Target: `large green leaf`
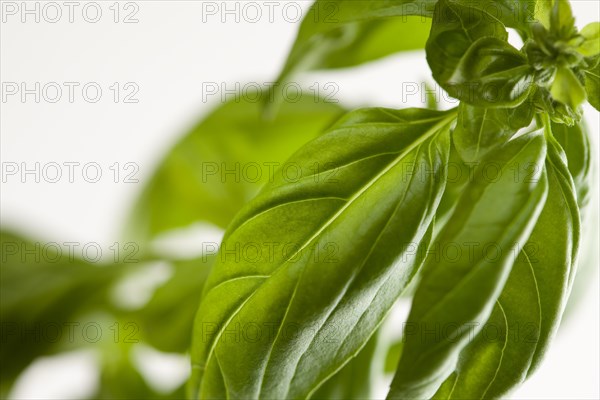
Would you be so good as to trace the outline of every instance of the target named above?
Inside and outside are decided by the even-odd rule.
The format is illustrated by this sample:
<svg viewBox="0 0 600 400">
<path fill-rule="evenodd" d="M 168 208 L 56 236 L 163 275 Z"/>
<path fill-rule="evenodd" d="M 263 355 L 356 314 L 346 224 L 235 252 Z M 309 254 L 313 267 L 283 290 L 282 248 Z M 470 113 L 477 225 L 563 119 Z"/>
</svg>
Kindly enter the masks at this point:
<svg viewBox="0 0 600 400">
<path fill-rule="evenodd" d="M 540 132 L 517 137 L 490 153 L 476 169 L 436 244 L 440 250 L 427 258 L 422 274 L 422 279 L 415 294 L 405 333 L 405 344 L 400 362 L 389 393 L 389 398 L 430 398 L 454 369 L 459 353 L 488 318 L 510 273 L 515 252 L 525 244 L 544 203 L 547 187 L 546 177 L 541 168 L 545 154 L 545 141 Z M 486 171 L 491 164 L 497 167 L 495 175 L 489 175 Z"/>
<path fill-rule="evenodd" d="M 389 344 L 389 348 L 384 349 L 386 344 L 381 337 L 381 332 L 376 332 L 361 350 L 358 355 L 349 361 L 343 368 L 330 378 L 310 397 L 315 400 L 336 399 L 365 399 L 372 398 L 375 385 L 374 378 L 382 373 L 394 372 L 397 364 L 402 343 L 401 341 Z M 431 243 L 435 223 L 434 221 L 419 244 L 416 251 L 421 262 L 428 250 Z M 402 295 L 409 296 L 408 289 Z"/>
<path fill-rule="evenodd" d="M 550 132 L 548 132 L 548 173 L 551 191 L 545 208 L 530 239 L 530 247 L 536 251 L 535 258 L 536 262 L 532 262 L 538 284 L 542 314 L 542 323 L 540 336 L 529 372 L 529 375 L 538 367 L 547 348 L 559 326 L 575 276 L 580 239 L 580 219 L 575 186 L 568 169 L 565 154 Z"/>
<path fill-rule="evenodd" d="M 524 54 L 520 52 L 507 43 L 508 34 L 503 24 L 497 19 L 482 9 L 470 7 L 468 3 L 449 0 L 440 0 L 436 5 L 433 25 L 426 47 L 427 57 L 434 79 L 452 96 L 467 103 L 482 107 L 492 107 L 515 106 L 524 101 L 530 91 L 533 75 Z"/>
<path fill-rule="evenodd" d="M 282 82 L 290 79 L 293 74 L 307 70 L 348 67 L 366 62 L 397 52 L 424 48 L 431 23 L 427 17 L 431 17 L 436 0 L 316 0 L 302 22 L 296 40 L 280 75 L 277 81 Z M 404 18 L 389 18 L 402 16 Z"/>
<path fill-rule="evenodd" d="M 538 364 L 557 328 L 568 295 L 579 235 L 579 218 L 575 204 L 575 191 L 566 166 L 560 155 L 560 148 L 551 142 L 548 148 L 546 167 L 548 179 L 548 198 L 528 242 L 520 252 L 504 289 L 494 308 L 489 320 L 471 344 L 461 353 L 455 373 L 449 377 L 436 394 L 437 399 L 492 398 L 505 398 L 510 391 L 524 381 L 531 372 L 533 366 Z"/>
<path fill-rule="evenodd" d="M 319 385 L 338 370 L 364 346 L 418 267 L 422 256 L 416 247 L 427 233 L 444 187 L 449 144 L 449 127 L 455 116 L 453 111 L 366 109 L 348 114 L 326 134 L 305 146 L 288 161 L 301 167 L 302 179 L 292 182 L 278 176 L 237 217 L 227 232 L 200 305 L 193 338 L 191 397 L 297 398 L 309 396 Z M 264 334 L 251 340 L 235 339 L 252 327 Z M 243 253 L 254 246 L 251 257 Z"/>
<path fill-rule="evenodd" d="M 582 241 L 577 266 L 578 272 L 575 279 L 565 314 L 566 316 L 573 315 L 578 306 L 594 283 L 598 269 L 598 257 L 597 244 L 599 240 L 598 229 L 598 207 L 589 207 L 593 197 L 591 189 L 597 185 L 597 165 L 594 161 L 589 134 L 586 125 L 583 121 L 570 127 L 562 124 L 552 124 L 552 133 L 564 150 L 577 193 L 577 199 L 582 225 Z"/>
<path fill-rule="evenodd" d="M 525 254 L 521 254 L 515 263 L 501 295 L 495 305 L 489 319 L 475 338 L 460 354 L 456 370 L 443 384 L 433 398 L 438 399 L 484 399 L 505 398 L 506 392 L 524 380 L 536 347 L 540 332 L 541 316 L 540 300 L 533 267 Z"/>
<path fill-rule="evenodd" d="M 197 221 L 207 221 L 221 227 L 226 227 L 241 207 L 257 193 L 260 187 L 271 180 L 274 170 L 300 146 L 317 136 L 340 116 L 343 110 L 339 106 L 308 95 L 299 98 L 297 102 L 285 102 L 273 120 L 262 120 L 261 115 L 261 106 L 256 93 L 249 93 L 231 100 L 218 108 L 190 131 L 168 154 L 159 166 L 143 193 L 136 206 L 130 227 L 136 238 L 149 239 L 160 233 L 176 228 L 186 227 Z"/>
<path fill-rule="evenodd" d="M 18 235 L 2 230 L 0 236 L 2 255 L 0 289 L 0 319 L 2 327 L 2 344 L 0 354 L 1 365 L 0 376 L 2 382 L 3 390 L 36 358 L 56 351 L 61 343 L 69 340 L 68 330 L 79 314 L 100 308 L 107 304 L 107 288 L 121 274 L 119 266 L 101 266 L 86 262 L 69 253 L 69 249 L 59 248 L 56 243 L 28 240 Z"/>
</svg>

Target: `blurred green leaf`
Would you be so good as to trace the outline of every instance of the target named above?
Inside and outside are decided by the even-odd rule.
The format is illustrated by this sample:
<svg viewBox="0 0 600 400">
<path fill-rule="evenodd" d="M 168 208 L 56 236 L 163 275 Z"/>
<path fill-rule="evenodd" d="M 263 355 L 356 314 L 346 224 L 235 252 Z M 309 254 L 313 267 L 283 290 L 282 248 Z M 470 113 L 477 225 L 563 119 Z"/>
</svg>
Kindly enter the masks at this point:
<svg viewBox="0 0 600 400">
<path fill-rule="evenodd" d="M 317 0 L 307 13 L 301 25 L 296 39 L 277 81 L 282 83 L 290 80 L 295 74 L 310 70 L 342 68 L 350 67 L 378 59 L 397 52 L 424 49 L 431 25 L 431 18 L 436 0 Z"/>
<path fill-rule="evenodd" d="M 575 28 L 575 21 L 570 4 L 568 0 L 553 0 L 553 5 L 550 11 L 550 30 L 560 38 L 568 38 L 573 35 Z"/>
<path fill-rule="evenodd" d="M 600 52 L 600 22 L 594 22 L 585 26 L 580 32 L 580 33 L 584 40 L 579 46 L 577 50 L 582 54 L 587 57 L 592 57 L 598 55 Z"/>
<path fill-rule="evenodd" d="M 262 120 L 261 115 L 261 106 L 256 94 L 250 93 L 221 105 L 197 125 L 175 145 L 158 167 L 137 203 L 130 226 L 134 236 L 143 242 L 171 229 L 185 227 L 197 221 L 206 221 L 225 228 L 240 208 L 255 195 L 262 185 L 272 179 L 273 171 L 299 147 L 317 136 L 343 113 L 342 107 L 306 94 L 295 103 L 285 102 L 274 120 Z"/>
<path fill-rule="evenodd" d="M 401 356 L 404 345 L 404 341 L 401 339 L 391 344 L 388 350 L 385 361 L 384 368 L 384 372 L 389 374 L 395 372 Z"/>
<path fill-rule="evenodd" d="M 149 386 L 130 360 L 130 347 L 122 349 L 120 346 L 103 352 L 102 356 L 100 380 L 98 390 L 93 398 L 96 399 L 156 399 L 159 395 Z"/>
<path fill-rule="evenodd" d="M 99 386 L 92 399 L 119 399 L 126 400 L 130 399 L 159 400 L 185 400 L 184 384 L 171 392 L 164 393 L 158 392 L 149 385 L 145 378 L 138 370 L 132 361 L 132 345 L 112 345 L 111 347 L 102 349 L 101 360 L 101 372 Z"/>
<path fill-rule="evenodd" d="M 203 286 L 214 261 L 214 256 L 204 256 L 197 259 L 173 261 L 174 272 L 171 278 L 156 290 L 153 296 L 143 309 L 134 313 L 141 325 L 140 329 L 144 339 L 154 347 L 161 351 L 168 352 L 186 352 L 190 346 L 194 318 L 201 297 Z"/>
<path fill-rule="evenodd" d="M 597 57 L 595 61 L 595 66 L 589 69 L 584 71 L 585 81 L 585 87 L 589 103 L 597 110 L 600 111 L 600 57 Z"/>
<path fill-rule="evenodd" d="M 91 264 L 77 258 L 52 243 L 35 242 L 3 230 L 0 234 L 2 253 L 0 289 L 1 297 L 0 311 L 1 329 L 1 343 L 0 358 L 1 362 L 0 377 L 4 386 L 11 382 L 37 357 L 51 353 L 57 349 L 62 341 L 69 339 L 69 324 L 76 323 L 77 316 L 84 312 L 88 312 L 107 304 L 107 292 L 110 285 L 122 273 L 117 266 L 104 266 Z"/>
</svg>

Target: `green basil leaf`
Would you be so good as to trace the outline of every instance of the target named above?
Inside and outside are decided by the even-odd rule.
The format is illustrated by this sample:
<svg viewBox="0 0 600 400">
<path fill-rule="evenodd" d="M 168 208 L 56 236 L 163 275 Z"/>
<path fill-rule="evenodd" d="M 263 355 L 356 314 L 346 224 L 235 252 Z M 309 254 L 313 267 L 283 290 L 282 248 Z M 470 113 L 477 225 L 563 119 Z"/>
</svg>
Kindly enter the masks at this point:
<svg viewBox="0 0 600 400">
<path fill-rule="evenodd" d="M 524 247 L 516 260 L 508 280 L 486 324 L 474 340 L 461 352 L 455 373 L 448 378 L 433 398 L 440 399 L 487 398 L 504 398 L 515 387 L 523 382 L 530 372 L 531 365 L 540 357 L 557 328 L 568 291 L 570 271 L 573 267 L 573 242 L 578 240 L 577 214 L 572 211 L 574 196 L 573 188 L 564 177 L 569 175 L 566 166 L 561 160 L 558 147 L 550 143 L 546 165 L 548 180 L 548 198 L 528 242 Z M 561 163 L 556 167 L 554 161 Z"/>
<path fill-rule="evenodd" d="M 285 102 L 273 120 L 268 121 L 261 118 L 262 108 L 259 93 L 249 93 L 233 99 L 221 106 L 197 125 L 172 149 L 161 163 L 142 194 L 136 206 L 131 226 L 139 231 L 131 233 L 142 242 L 168 230 L 185 227 L 199 221 L 206 221 L 225 228 L 243 205 L 257 193 L 261 186 L 268 182 L 275 169 L 300 146 L 317 136 L 342 114 L 342 108 L 306 94 L 295 103 Z"/>
<path fill-rule="evenodd" d="M 404 345 L 404 340 L 398 340 L 390 345 L 389 349 L 388 349 L 385 361 L 384 367 L 384 371 L 387 375 L 395 372 L 401 356 Z"/>
<path fill-rule="evenodd" d="M 287 81 L 294 74 L 307 70 L 349 67 L 373 60 L 398 52 L 424 48 L 431 24 L 429 19 L 422 17 L 431 17 L 436 0 L 378 0 L 374 1 L 356 0 L 317 0 L 313 5 L 302 22 L 295 42 L 277 82 Z M 404 18 L 389 18 L 400 16 Z"/>
<path fill-rule="evenodd" d="M 135 313 L 133 317 L 138 318 L 145 340 L 154 347 L 163 352 L 185 352 L 189 350 L 191 343 L 191 338 L 194 318 L 205 282 L 214 260 L 214 256 L 204 256 L 198 259 L 172 261 L 174 271 L 171 278 L 156 290 L 153 296 L 143 309 Z"/>
<path fill-rule="evenodd" d="M 543 26 L 549 30 L 556 36 L 560 38 L 569 38 L 575 29 L 574 19 L 569 1 L 565 0 L 537 0 L 535 16 Z"/>
<path fill-rule="evenodd" d="M 228 229 L 215 265 L 208 280 L 195 324 L 192 352 L 191 398 L 234 397 L 296 398 L 308 396 L 358 352 L 375 330 L 420 265 L 421 258 L 416 245 L 426 236 L 444 188 L 448 155 L 450 125 L 456 117 L 454 111 L 367 109 L 349 113 L 326 134 L 304 146 L 287 162 L 298 167 L 299 178 L 293 181 L 280 174 L 240 214 Z M 231 336 L 248 326 L 258 327 L 263 334 L 253 340 L 232 340 Z M 249 245 L 254 248 L 254 259 L 240 256 Z"/>
<path fill-rule="evenodd" d="M 527 62 L 525 55 L 514 48 L 509 44 L 499 39 L 491 37 L 485 37 L 478 40 L 471 45 L 458 64 L 452 76 L 445 83 L 445 88 L 451 96 L 455 97 L 467 103 L 483 107 L 494 107 L 515 106 L 521 104 L 528 96 L 532 86 L 533 78 L 530 67 Z"/>
<path fill-rule="evenodd" d="M 552 123 L 551 127 L 552 133 L 564 151 L 567 161 L 569 171 L 573 179 L 577 194 L 577 202 L 580 209 L 585 209 L 589 202 L 590 198 L 590 191 L 592 168 L 592 158 L 590 141 L 587 129 L 583 121 L 570 126 L 563 124 Z"/>
<path fill-rule="evenodd" d="M 436 243 L 439 249 L 458 248 L 452 257 L 440 251 L 429 256 L 425 263 L 405 330 L 405 344 L 400 362 L 389 393 L 389 398 L 430 398 L 453 370 L 459 353 L 488 318 L 510 273 L 516 248 L 524 245 L 541 210 L 546 194 L 547 182 L 541 168 L 545 154 L 545 142 L 543 136 L 537 132 L 516 138 L 495 150 L 477 167 L 471 180 L 465 188 L 452 216 L 440 234 Z M 492 177 L 485 171 L 493 164 L 498 172 Z"/>
<path fill-rule="evenodd" d="M 502 293 L 495 305 L 489 319 L 475 338 L 460 354 L 456 370 L 444 383 L 433 398 L 438 399 L 486 399 L 505 398 L 507 392 L 525 379 L 540 334 L 541 316 L 540 299 L 533 267 L 526 255 L 520 254 L 513 267 Z"/>
<path fill-rule="evenodd" d="M 533 255 L 538 262 L 532 262 L 535 272 L 539 291 L 542 310 L 542 323 L 540 336 L 529 372 L 529 375 L 538 367 L 545 352 L 560 323 L 575 276 L 580 238 L 580 217 L 577 203 L 576 190 L 568 169 L 564 153 L 552 135 L 548 132 L 548 149 L 547 166 L 550 189 L 549 195 L 546 205 L 530 239 L 530 247 L 537 252 Z"/>
<path fill-rule="evenodd" d="M 99 385 L 98 389 L 91 399 L 123 399 L 166 400 L 181 400 L 185 399 L 185 387 L 182 385 L 173 391 L 165 393 L 161 392 L 160 393 L 150 386 L 131 361 L 132 356 L 129 348 L 125 349 L 119 355 L 118 351 L 111 352 L 104 348 L 102 350 L 102 366 Z"/>
<path fill-rule="evenodd" d="M 74 256 L 66 249 L 58 248 L 56 243 L 45 243 L 28 239 L 4 230 L 0 230 L 0 243 L 2 251 L 0 290 L 0 322 L 2 329 L 2 345 L 0 351 L 1 370 L 0 375 L 3 387 L 10 384 L 35 358 L 55 352 L 60 346 L 60 340 L 47 339 L 43 336 L 46 327 L 65 326 L 81 313 L 96 310 L 109 302 L 107 296 L 109 287 L 121 274 L 119 266 L 100 266 L 89 263 Z"/>
<path fill-rule="evenodd" d="M 577 49 L 581 54 L 587 57 L 592 57 L 600 54 L 600 22 L 595 22 L 587 25 L 580 31 L 580 35 L 584 38 L 583 44 L 582 42 Z"/>
<path fill-rule="evenodd" d="M 531 34 L 531 26 L 536 20 L 535 12 L 538 5 L 538 0 L 480 0 L 476 1 L 464 0 L 452 0 L 461 3 L 467 6 L 476 8 L 485 12 L 501 22 L 507 27 L 516 29 L 523 37 Z M 539 0 L 543 2 L 547 0 Z"/>
<path fill-rule="evenodd" d="M 569 67 L 558 66 L 555 77 L 551 87 L 551 94 L 554 99 L 568 106 L 572 109 L 576 109 L 580 105 L 586 100 L 586 90 L 573 71 Z"/>
<path fill-rule="evenodd" d="M 330 379 L 325 382 L 311 397 L 312 400 L 357 400 L 373 398 L 374 378 L 380 373 L 381 363 L 378 347 L 379 341 L 379 332 L 373 335 L 362 349 L 357 356 L 352 359 L 337 373 Z"/>
<path fill-rule="evenodd" d="M 525 100 L 530 90 L 533 77 L 525 55 L 507 43 L 508 34 L 503 24 L 485 11 L 450 0 L 440 0 L 436 7 L 431 33 L 426 46 L 427 58 L 434 78 L 451 96 L 470 104 L 482 107 L 497 107 L 518 105 Z"/>
<path fill-rule="evenodd" d="M 402 345 L 402 341 L 395 342 L 387 349 L 384 360 L 380 355 L 379 347 L 383 346 L 379 338 L 380 332 L 373 335 L 369 341 L 356 357 L 351 360 L 342 369 L 329 379 L 312 395 L 310 399 L 364 399 L 373 397 L 373 377 L 382 372 L 393 373 L 398 362 Z M 434 229 L 435 222 L 432 222 L 427 232 L 417 247 L 416 253 L 417 257 L 416 265 L 420 265 L 430 246 Z M 408 297 L 409 287 L 401 294 Z M 380 364 L 384 365 L 383 371 Z"/>
<path fill-rule="evenodd" d="M 553 0 L 536 0 L 535 14 L 535 18 L 541 25 L 547 29 L 550 29 L 550 16 L 553 4 Z"/>
<path fill-rule="evenodd" d="M 568 0 L 553 0 L 553 6 L 550 10 L 550 30 L 560 38 L 568 38 L 572 36 L 575 30 L 575 21 L 570 4 Z"/>
<path fill-rule="evenodd" d="M 592 158 L 589 132 L 583 122 L 570 127 L 559 124 L 552 124 L 552 133 L 564 150 L 567 160 L 569 171 L 573 179 L 577 194 L 577 199 L 582 225 L 581 231 L 582 241 L 578 258 L 577 274 L 573 285 L 572 294 L 569 298 L 565 316 L 574 315 L 574 311 L 579 305 L 594 282 L 598 267 L 598 259 L 597 246 L 599 233 L 597 224 L 598 216 L 598 207 L 589 207 L 591 197 L 590 188 L 595 184 L 597 177 L 597 170 Z"/>
<path fill-rule="evenodd" d="M 508 35 L 502 23 L 482 10 L 470 8 L 460 3 L 449 0 L 439 0 L 436 4 L 431 32 L 426 47 L 427 59 L 433 74 L 434 79 L 443 86 L 455 74 L 456 68 L 463 56 L 476 40 L 483 37 L 495 37 L 506 42 Z"/>
<path fill-rule="evenodd" d="M 149 386 L 131 361 L 130 346 L 123 349 L 119 347 L 115 349 L 102 348 L 102 365 L 99 386 L 93 398 L 96 399 L 158 399 L 162 397 L 156 393 Z"/>
<path fill-rule="evenodd" d="M 561 325 L 568 325 L 569 317 L 571 321 L 582 304 L 590 290 L 593 290 L 596 280 L 600 263 L 598 255 L 598 247 L 597 243 L 600 242 L 600 231 L 597 223 L 599 216 L 599 211 L 597 207 L 588 207 L 580 210 L 581 222 L 581 241 L 580 248 L 577 260 L 577 272 L 572 287 Z"/>
<path fill-rule="evenodd" d="M 449 158 L 448 177 L 444 193 L 436 214 L 433 237 L 438 237 L 440 232 L 452 215 L 460 197 L 469 181 L 469 178 L 472 176 L 474 164 L 468 165 L 464 162 L 456 148 L 455 140 L 452 141 Z"/>
<path fill-rule="evenodd" d="M 457 125 L 452 135 L 454 144 L 463 160 L 467 162 L 474 162 L 480 160 L 490 151 L 506 142 L 520 129 L 528 126 L 533 118 L 533 108 L 526 102 L 515 108 L 487 108 L 471 106 L 465 103 L 460 104 Z"/>
<path fill-rule="evenodd" d="M 594 67 L 588 70 L 584 70 L 585 80 L 585 87 L 589 103 L 597 110 L 600 111 L 600 58 L 597 59 Z"/>
</svg>

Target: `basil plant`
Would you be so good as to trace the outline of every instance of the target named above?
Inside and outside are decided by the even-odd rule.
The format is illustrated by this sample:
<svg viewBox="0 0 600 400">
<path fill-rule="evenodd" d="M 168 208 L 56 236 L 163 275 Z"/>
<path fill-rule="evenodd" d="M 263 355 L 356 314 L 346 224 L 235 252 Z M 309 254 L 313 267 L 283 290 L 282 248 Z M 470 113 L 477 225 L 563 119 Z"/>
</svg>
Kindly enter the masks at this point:
<svg viewBox="0 0 600 400">
<path fill-rule="evenodd" d="M 316 1 L 313 12 L 335 2 L 335 21 L 305 18 L 278 82 L 285 82 L 302 70 L 346 67 L 395 52 L 420 48 L 412 32 L 427 31 L 422 43 L 434 80 L 460 104 L 452 110 L 367 108 L 348 112 L 318 137 L 300 148 L 228 225 L 219 253 L 203 288 L 192 337 L 192 375 L 187 389 L 191 398 L 299 399 L 304 398 L 369 398 L 371 375 L 378 353 L 378 330 L 400 295 L 412 295 L 412 307 L 402 330 L 401 348 L 387 397 L 391 399 L 461 399 L 502 398 L 535 372 L 557 330 L 575 278 L 581 241 L 581 214 L 588 202 L 590 150 L 581 107 L 584 101 L 599 109 L 600 26 L 597 22 L 577 31 L 568 1 L 440 0 L 352 1 Z M 518 49 L 508 42 L 510 28 L 518 33 L 525 43 Z M 295 167 L 293 179 L 286 171 L 286 165 Z M 276 112 L 277 104 L 269 104 L 266 112 Z"/>
<path fill-rule="evenodd" d="M 591 197 L 594 190 L 594 161 L 582 110 L 600 110 L 600 23 L 577 28 L 568 0 L 317 0 L 306 14 L 274 88 L 310 71 L 353 67 L 399 52 L 423 50 L 435 83 L 456 101 L 456 108 L 366 108 L 349 111 L 327 99 L 305 94 L 287 102 L 277 90 L 263 102 L 251 91 L 222 104 L 201 121 L 165 155 L 135 204 L 124 235 L 139 246 L 138 263 L 115 262 L 102 267 L 58 254 L 51 263 L 33 262 L 26 269 L 17 249 L 34 247 L 31 240 L 2 228 L 2 332 L 0 398 L 11 392 L 17 378 L 38 358 L 89 346 L 99 353 L 99 383 L 94 398 L 181 399 L 363 399 L 379 397 L 384 386 L 389 399 L 496 399 L 505 398 L 538 369 L 557 332 L 571 294 L 579 291 L 594 243 Z M 190 377 L 167 393 L 156 389 L 133 361 L 140 346 L 190 357 Z M 115 341 L 38 341 L 29 327 L 100 319 L 115 325 Z M 146 264 L 167 263 L 170 273 L 140 306 L 125 306 L 114 299 L 115 287 L 147 273 Z M 161 250 L 161 240 L 200 222 L 225 230 L 221 244 L 194 241 L 198 251 L 189 258 Z M 397 303 L 410 300 L 411 308 L 403 323 L 394 319 Z"/>
</svg>

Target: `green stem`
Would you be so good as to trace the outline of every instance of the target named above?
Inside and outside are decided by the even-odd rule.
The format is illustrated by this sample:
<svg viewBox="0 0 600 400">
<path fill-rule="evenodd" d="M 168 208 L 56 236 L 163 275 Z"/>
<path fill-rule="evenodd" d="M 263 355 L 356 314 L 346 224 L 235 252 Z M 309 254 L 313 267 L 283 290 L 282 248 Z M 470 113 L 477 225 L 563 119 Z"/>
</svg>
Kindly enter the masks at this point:
<svg viewBox="0 0 600 400">
<path fill-rule="evenodd" d="M 547 140 L 553 139 L 551 127 L 551 122 L 550 118 L 548 114 L 544 112 L 543 112 L 541 113 L 536 114 L 536 122 L 537 126 L 544 129 L 544 135 Z"/>
</svg>

